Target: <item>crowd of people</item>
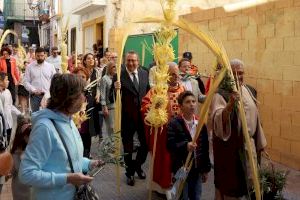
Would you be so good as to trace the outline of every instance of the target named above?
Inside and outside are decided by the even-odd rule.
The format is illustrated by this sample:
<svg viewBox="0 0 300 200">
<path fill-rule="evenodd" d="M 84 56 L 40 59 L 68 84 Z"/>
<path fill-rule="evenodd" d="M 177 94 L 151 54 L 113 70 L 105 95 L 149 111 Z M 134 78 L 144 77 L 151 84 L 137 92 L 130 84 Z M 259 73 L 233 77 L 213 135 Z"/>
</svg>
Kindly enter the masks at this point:
<svg viewBox="0 0 300 200">
<path fill-rule="evenodd" d="M 216 200 L 241 199 L 245 197 L 252 186 L 249 174 L 247 159 L 242 159 L 241 154 L 246 155 L 239 114 L 235 108 L 237 100 L 244 102 L 249 132 L 256 160 L 259 160 L 259 153 L 264 150 L 266 143 L 256 103 L 256 90 L 243 82 L 244 68 L 243 62 L 237 59 L 232 60 L 231 66 L 235 76 L 242 89 L 241 97 L 235 92 L 220 88 L 214 96 L 209 113 L 207 124 L 203 127 L 199 138 L 193 142 L 199 118 L 198 114 L 210 85 L 205 85 L 198 72 L 198 67 L 192 63 L 192 52 L 185 52 L 178 63 L 169 61 L 168 98 L 168 122 L 159 131 L 157 142 L 156 154 L 153 156 L 154 130 L 145 124 L 144 119 L 151 105 L 155 82 L 154 75 L 157 69 L 155 63 L 148 68 L 140 66 L 138 53 L 132 51 L 126 52 L 122 67 L 120 81 L 117 81 L 116 71 L 117 53 L 103 50 L 102 45 L 93 47 L 94 51 L 84 55 L 72 53 L 68 61 L 68 74 L 62 74 L 60 54 L 57 47 L 51 47 L 51 55 L 47 57 L 46 51 L 42 47 L 30 48 L 22 66 L 18 66 L 18 48 L 15 44 L 12 48 L 5 46 L 1 48 L 0 69 L 0 85 L 1 151 L 4 151 L 8 144 L 12 143 L 11 153 L 14 160 L 12 174 L 12 190 L 14 199 L 30 199 L 34 193 L 35 199 L 50 199 L 55 195 L 57 199 L 73 199 L 77 186 L 91 182 L 93 178 L 83 174 L 103 163 L 99 160 L 93 160 L 91 153 L 92 136 L 98 137 L 100 144 L 105 135 L 112 136 L 114 132 L 115 98 L 117 89 L 121 91 L 121 133 L 126 171 L 126 183 L 131 186 L 135 186 L 135 173 L 141 179 L 146 179 L 147 175 L 143 168 L 148 154 L 155 157 L 151 189 L 167 199 L 170 199 L 170 191 L 176 179 L 176 174 L 182 167 L 189 152 L 193 153 L 193 164 L 188 174 L 181 199 L 201 200 L 202 183 L 206 182 L 213 163 L 215 179 Z M 84 102 L 87 102 L 86 110 L 88 117 L 79 127 L 74 124 L 71 116 L 80 111 Z M 13 115 L 18 116 L 16 133 L 12 135 Z M 84 86 L 96 80 L 97 83 L 88 92 Z M 0 191 L 5 180 L 5 176 L 1 176 Z M 137 136 L 139 144 L 135 147 L 134 137 Z M 213 161 L 210 157 L 209 151 L 213 151 Z M 213 143 L 212 150 L 209 144 L 211 139 Z M 163 105 L 159 104 L 154 106 L 158 108 Z M 71 156 L 71 166 L 68 161 Z M 132 156 L 135 151 L 137 156 Z"/>
</svg>

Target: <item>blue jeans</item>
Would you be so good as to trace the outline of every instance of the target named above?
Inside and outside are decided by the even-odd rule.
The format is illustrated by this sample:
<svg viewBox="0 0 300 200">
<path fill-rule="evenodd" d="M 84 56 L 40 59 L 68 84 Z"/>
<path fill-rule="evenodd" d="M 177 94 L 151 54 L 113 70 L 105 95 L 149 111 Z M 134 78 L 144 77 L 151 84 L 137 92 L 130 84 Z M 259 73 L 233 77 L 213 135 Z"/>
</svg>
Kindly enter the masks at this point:
<svg viewBox="0 0 300 200">
<path fill-rule="evenodd" d="M 40 96 L 32 95 L 30 97 L 30 104 L 32 113 L 38 111 L 40 107 L 41 101 L 43 97 L 44 96 Z"/>
<path fill-rule="evenodd" d="M 183 199 L 186 200 L 199 200 L 201 199 L 202 187 L 202 175 L 199 173 L 195 174 L 191 174 L 189 175 L 185 184 L 186 184 L 183 191 Z"/>
</svg>

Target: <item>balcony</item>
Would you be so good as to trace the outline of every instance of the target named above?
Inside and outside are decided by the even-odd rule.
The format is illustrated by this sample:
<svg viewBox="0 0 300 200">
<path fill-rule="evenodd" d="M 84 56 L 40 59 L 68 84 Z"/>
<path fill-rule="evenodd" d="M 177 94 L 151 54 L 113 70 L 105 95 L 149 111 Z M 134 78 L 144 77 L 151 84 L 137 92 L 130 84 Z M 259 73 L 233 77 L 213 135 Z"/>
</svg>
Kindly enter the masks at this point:
<svg viewBox="0 0 300 200">
<path fill-rule="evenodd" d="M 3 13 L 5 20 L 35 20 L 38 15 L 38 11 L 36 10 L 31 10 L 28 5 L 27 3 L 17 2 L 6 1 L 8 0 L 4 1 L 4 6 Z"/>
<path fill-rule="evenodd" d="M 77 15 L 83 15 L 85 14 L 101 8 L 105 7 L 107 4 L 106 0 L 75 0 L 74 5 L 75 5 L 73 11 L 72 9 L 72 14 Z"/>
</svg>

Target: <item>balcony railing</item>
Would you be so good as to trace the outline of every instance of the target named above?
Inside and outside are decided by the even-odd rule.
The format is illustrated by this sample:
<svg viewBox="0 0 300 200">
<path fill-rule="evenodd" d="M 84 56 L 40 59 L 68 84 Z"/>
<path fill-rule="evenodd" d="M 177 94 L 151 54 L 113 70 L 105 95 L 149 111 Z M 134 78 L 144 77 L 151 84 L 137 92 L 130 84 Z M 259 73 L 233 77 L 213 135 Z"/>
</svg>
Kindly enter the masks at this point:
<svg viewBox="0 0 300 200">
<path fill-rule="evenodd" d="M 6 20 L 10 20 L 8 19 L 15 20 L 33 20 L 38 19 L 38 10 L 31 10 L 28 5 L 27 3 L 18 3 L 7 1 L 5 1 L 4 5 L 3 14 Z"/>
</svg>

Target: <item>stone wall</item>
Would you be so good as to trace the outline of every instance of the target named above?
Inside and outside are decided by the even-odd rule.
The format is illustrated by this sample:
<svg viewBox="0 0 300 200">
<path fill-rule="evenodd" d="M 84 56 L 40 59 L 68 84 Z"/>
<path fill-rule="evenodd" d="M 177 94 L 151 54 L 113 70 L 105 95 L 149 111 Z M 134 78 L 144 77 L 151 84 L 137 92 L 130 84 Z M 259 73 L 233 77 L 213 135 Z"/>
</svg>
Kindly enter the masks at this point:
<svg viewBox="0 0 300 200">
<path fill-rule="evenodd" d="M 227 13 L 221 8 L 217 8 L 203 11 L 199 11 L 183 16 L 184 19 L 194 22 L 201 29 L 211 33 L 217 40 L 223 44 L 230 58 L 239 58 L 244 61 L 246 68 L 246 82 L 253 86 L 258 90 L 259 108 L 265 132 L 268 142 L 268 151 L 273 160 L 280 162 L 296 169 L 300 170 L 300 58 L 300 0 L 281 0 L 243 10 Z M 206 47 L 193 37 L 180 29 L 179 34 L 179 49 L 180 55 L 187 50 L 193 52 L 194 58 L 193 62 L 200 67 L 200 71 L 204 72 L 211 73 L 211 67 L 215 62 L 215 57 Z"/>
</svg>

